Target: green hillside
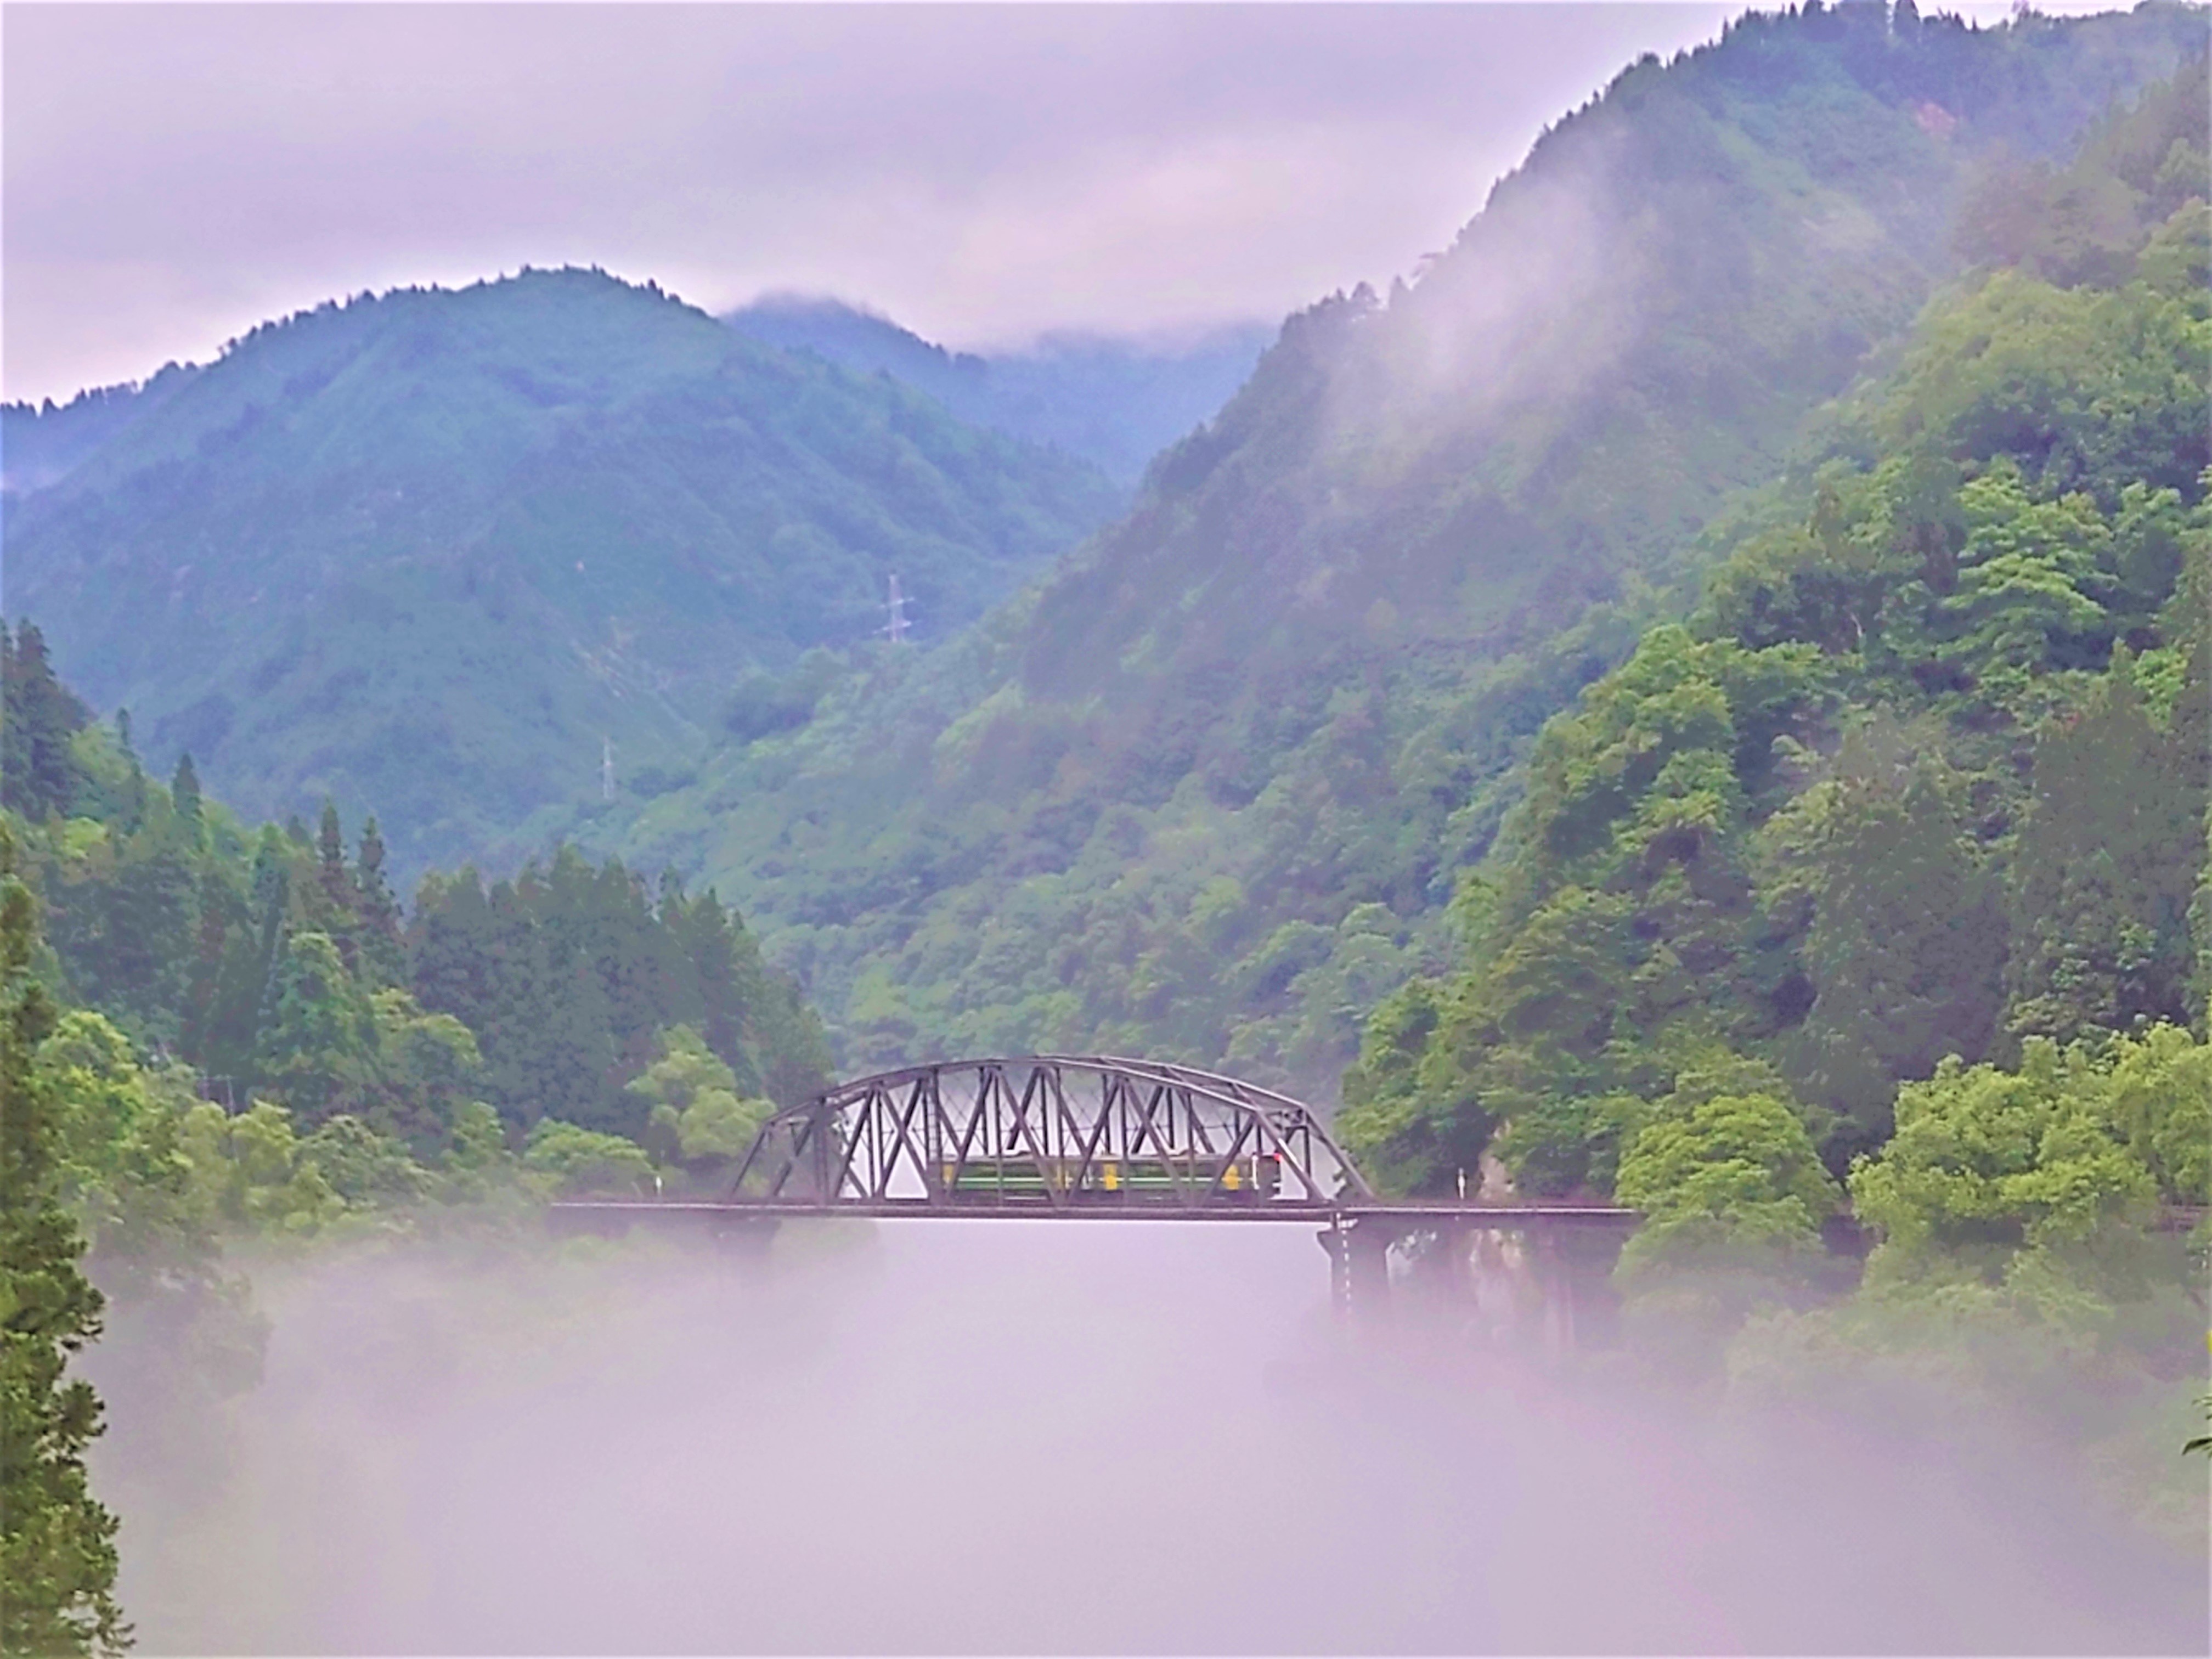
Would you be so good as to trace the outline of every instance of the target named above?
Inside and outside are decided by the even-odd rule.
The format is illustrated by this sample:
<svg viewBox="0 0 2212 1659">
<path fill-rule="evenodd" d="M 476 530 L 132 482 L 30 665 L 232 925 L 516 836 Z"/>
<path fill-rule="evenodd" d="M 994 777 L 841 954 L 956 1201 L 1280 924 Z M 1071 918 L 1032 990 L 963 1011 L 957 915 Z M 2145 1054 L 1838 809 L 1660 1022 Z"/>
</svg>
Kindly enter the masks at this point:
<svg viewBox="0 0 2212 1659">
<path fill-rule="evenodd" d="M 459 291 L 406 290 L 325 307 L 256 330 L 109 434 L 55 481 L 7 503 L 8 609 L 40 618 L 62 670 L 100 708 L 129 707 L 149 757 L 166 765 L 184 750 L 243 811 L 282 814 L 331 796 L 381 813 L 402 866 L 536 842 L 544 814 L 598 794 L 604 740 L 627 787 L 677 775 L 747 666 L 788 667 L 810 646 L 851 644 L 879 624 L 886 577 L 896 571 L 927 636 L 951 632 L 1097 523 L 1116 498 L 1106 479 L 1079 461 L 961 425 L 916 393 L 754 343 L 657 289 L 578 270 L 532 273 Z"/>
<path fill-rule="evenodd" d="M 756 1123 L 771 1101 L 792 1104 L 823 1085 L 828 1057 L 818 1023 L 788 979 L 765 967 L 750 933 L 715 896 L 561 848 L 488 885 L 473 867 L 426 874 L 403 906 L 376 817 L 349 837 L 337 807 L 325 804 L 319 827 L 248 823 L 204 790 L 196 767 L 180 761 L 167 787 L 147 773 L 127 731 L 99 723 L 56 675 L 40 628 L 29 623 L 0 635 L 0 864 L 35 897 L 45 945 L 33 969 L 62 1005 L 94 1012 L 114 1029 L 116 1051 L 150 1056 L 232 1108 L 256 1095 L 310 1130 L 386 1137 L 432 1160 L 500 1124 L 517 1145 L 546 1122 L 650 1142 L 658 1066 L 711 1075 Z"/>
<path fill-rule="evenodd" d="M 2112 98 L 2171 72 L 2204 41 L 2203 13 L 2174 7 L 1985 30 L 1857 4 L 1739 21 L 1719 43 L 1667 64 L 1647 59 L 1544 137 L 1442 259 L 1387 295 L 1337 295 L 1296 318 L 1220 416 L 1155 461 L 1134 511 L 954 647 L 920 660 L 878 648 L 779 692 L 785 730 L 747 723 L 687 787 L 653 802 L 617 846 L 712 878 L 740 897 L 772 955 L 803 975 L 853 1064 L 938 1049 L 1108 1048 L 1218 1061 L 1328 1097 L 1372 1006 L 1449 948 L 1445 906 L 1522 787 L 1516 766 L 1543 720 L 1630 651 L 1650 623 L 1688 608 L 1698 568 L 1731 543 L 1723 504 L 1823 447 L 1816 412 L 1893 356 L 1917 313 L 2004 218 L 1989 210 L 2042 158 L 2061 157 Z"/>
<path fill-rule="evenodd" d="M 2113 1034 L 2200 1023 L 2212 984 L 2212 895 L 2204 831 L 2212 779 L 2212 235 L 2204 59 L 2095 134 L 2071 168 L 2003 180 L 1988 263 L 1929 307 L 1893 371 L 1838 410 L 1824 465 L 1771 490 L 1737 519 L 1687 623 L 1662 625 L 1540 732 L 1507 833 L 1457 904 L 1467 949 L 1454 974 L 1397 991 L 1370 1021 L 1343 1127 L 1398 1184 L 1443 1190 L 1492 1143 L 1533 1190 L 1611 1189 L 1622 1147 L 1669 1105 L 1684 1076 L 1728 1073 L 1802 1103 L 1836 1170 L 1890 1133 L 1899 1084 L 1927 1080 L 1948 1057 L 2014 1065 L 2039 1042 L 2106 1045 Z M 2205 1164 L 2169 1146 L 2168 1196 L 2203 1204 Z"/>
</svg>

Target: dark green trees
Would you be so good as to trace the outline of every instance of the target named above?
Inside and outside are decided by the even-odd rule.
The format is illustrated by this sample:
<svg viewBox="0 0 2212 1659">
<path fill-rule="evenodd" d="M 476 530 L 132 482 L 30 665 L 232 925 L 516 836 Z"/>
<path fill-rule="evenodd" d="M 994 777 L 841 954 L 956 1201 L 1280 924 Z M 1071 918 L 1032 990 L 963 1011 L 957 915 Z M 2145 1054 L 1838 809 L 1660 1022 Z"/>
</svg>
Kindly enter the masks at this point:
<svg viewBox="0 0 2212 1659">
<path fill-rule="evenodd" d="M 1926 1077 L 1947 1054 L 1979 1059 L 1996 1030 L 2006 944 L 1999 890 L 1962 836 L 1939 763 L 1924 757 L 1900 781 L 1861 745 L 1848 744 L 1835 781 L 1810 801 L 1817 839 L 1809 864 L 1813 915 L 1802 957 L 1814 999 L 1793 1048 L 1793 1067 L 1808 1095 L 1883 1133 L 1897 1079 Z"/>
<path fill-rule="evenodd" d="M 307 930 L 287 939 L 268 985 L 253 1075 L 309 1123 L 319 1122 L 367 1091 L 374 1079 L 380 1034 L 368 994 L 345 965 L 337 943 L 328 934 Z"/>
<path fill-rule="evenodd" d="M 78 1268 L 84 1241 L 59 1198 L 57 1112 L 34 1068 L 35 1050 L 53 1026 L 53 1007 L 30 971 L 37 941 L 33 900 L 15 873 L 14 844 L 0 829 L 0 1653 L 110 1653 L 128 1646 L 129 1632 L 114 1597 L 116 1520 L 89 1492 L 83 1452 L 101 1430 L 100 1403 L 87 1382 L 65 1379 L 70 1357 L 100 1334 L 102 1299 Z"/>
<path fill-rule="evenodd" d="M 1688 625 L 1660 627 L 1541 730 L 1527 763 L 1527 793 L 1487 870 L 1501 902 L 1482 946 L 1430 994 L 1433 1030 L 1410 1042 L 1405 997 L 1378 1011 L 1347 1088 L 1346 1139 L 1396 1179 L 1435 1182 L 1434 1146 L 1500 1126 L 1499 1153 L 1528 1190 L 1606 1186 L 1633 1122 L 1662 1108 L 1686 1056 L 1716 1046 L 1775 1068 L 1835 1174 L 1886 1138 L 1899 1085 L 1924 1083 L 1948 1059 L 2013 1066 L 2033 1038 L 2100 1042 L 2163 1023 L 2202 1030 L 2212 977 L 2212 872 L 2206 858 L 2212 730 L 2212 511 L 2203 409 L 2212 363 L 2199 63 L 2103 127 L 2069 179 L 2123 204 L 2094 260 L 1978 272 L 1929 307 L 1887 378 L 1836 407 L 1828 457 L 1742 506 Z M 2136 163 L 2170 152 L 2199 170 L 2178 195 Z"/>
<path fill-rule="evenodd" d="M 180 816 L 196 825 L 201 818 L 202 791 L 191 754 L 187 750 L 181 754 L 171 785 L 172 799 L 174 809 Z"/>
<path fill-rule="evenodd" d="M 303 1133 L 339 1117 L 356 1120 L 434 1162 L 456 1133 L 481 1132 L 489 1101 L 519 1133 L 545 1116 L 635 1136 L 643 1131 L 650 1106 L 624 1087 L 665 1051 L 672 1028 L 696 1030 L 748 1101 L 797 1099 L 821 1084 L 830 1060 L 819 1026 L 791 981 L 769 970 L 744 925 L 709 892 L 694 899 L 672 875 L 656 890 L 616 860 L 597 867 L 570 849 L 487 889 L 473 872 L 424 880 L 410 927 L 390 884 L 380 825 L 368 819 L 351 857 L 336 805 L 326 802 L 313 832 L 301 822 L 249 835 L 221 805 L 204 799 L 189 756 L 166 792 L 100 727 L 71 733 L 71 818 L 45 817 L 21 827 L 26 881 L 44 903 L 60 995 L 112 1018 L 142 1054 L 182 1060 L 210 1079 L 216 1097 L 240 1105 L 253 1091 L 292 1111 Z M 49 672 L 33 627 L 9 671 L 35 687 Z M 23 705 L 68 712 L 76 701 L 55 684 Z M 11 741 L 40 729 L 10 710 Z"/>
<path fill-rule="evenodd" d="M 2033 791 L 2015 852 L 2012 899 L 2015 945 L 2008 974 L 2012 999 L 2007 1021 L 2014 1033 L 2069 1039 L 2094 1029 L 2126 1030 L 2140 1019 L 2187 1022 L 2193 1013 L 2187 994 L 2193 963 L 2188 914 L 2203 862 L 2207 780 L 2172 733 L 2155 727 L 2143 705 L 2130 655 L 2124 649 L 2079 717 L 2048 727 L 2036 746 Z"/>
<path fill-rule="evenodd" d="M 478 1035 L 486 1066 L 486 1096 L 513 1124 L 528 1127 L 543 1115 L 635 1136 L 644 1131 L 649 1104 L 623 1088 L 661 1054 L 665 1030 L 689 1026 L 732 1075 L 738 1094 L 791 1102 L 820 1084 L 829 1060 L 818 1024 L 789 984 L 768 971 L 751 938 L 711 891 L 693 900 L 672 878 L 656 894 L 615 860 L 596 868 L 566 848 L 548 865 L 531 864 L 514 879 L 485 886 L 473 871 L 424 882 L 407 933 L 412 982 L 425 1008 L 453 1014 Z"/>
<path fill-rule="evenodd" d="M 12 637 L 0 623 L 0 804 L 34 819 L 68 814 L 78 790 L 79 774 L 71 750 L 71 737 L 88 722 L 88 711 L 55 677 L 40 630 L 25 621 Z"/>
</svg>

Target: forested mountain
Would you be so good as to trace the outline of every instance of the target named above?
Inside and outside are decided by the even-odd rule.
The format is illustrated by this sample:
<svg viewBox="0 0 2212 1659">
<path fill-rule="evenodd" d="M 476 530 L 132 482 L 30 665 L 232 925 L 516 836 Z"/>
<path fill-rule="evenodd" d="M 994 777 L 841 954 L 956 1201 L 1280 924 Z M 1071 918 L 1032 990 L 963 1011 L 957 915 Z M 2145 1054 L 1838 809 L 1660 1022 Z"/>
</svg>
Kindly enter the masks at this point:
<svg viewBox="0 0 2212 1659">
<path fill-rule="evenodd" d="M 143 384 L 87 389 L 64 404 L 0 404 L 0 488 L 12 495 L 25 495 L 53 483 L 149 411 L 159 407 L 200 372 L 198 368 L 172 363 Z"/>
<path fill-rule="evenodd" d="M 960 424 L 917 392 L 754 343 L 659 290 L 571 269 L 534 272 L 458 291 L 406 290 L 325 307 L 254 331 L 198 373 L 161 377 L 142 392 L 12 420 L 53 439 L 31 453 L 70 459 L 72 435 L 100 439 L 46 486 L 7 502 L 8 609 L 40 617 L 62 668 L 97 706 L 132 709 L 141 744 L 164 765 L 188 749 L 212 784 L 257 814 L 309 807 L 324 795 L 381 810 L 404 867 L 532 839 L 532 814 L 599 794 L 603 740 L 614 744 L 619 777 L 646 786 L 682 763 L 748 664 L 786 668 L 809 646 L 850 644 L 879 624 L 887 576 L 896 571 L 928 635 L 955 629 L 1097 523 L 1116 501 L 1111 483 L 1083 462 Z"/>
<path fill-rule="evenodd" d="M 731 1114 L 757 1122 L 766 1100 L 797 1101 L 821 1085 L 828 1060 L 818 1025 L 788 980 L 767 969 L 744 925 L 709 891 L 691 896 L 670 877 L 653 884 L 613 860 L 595 867 L 566 848 L 488 887 L 473 869 L 424 878 L 410 909 L 397 896 L 376 817 L 349 839 L 336 806 L 325 803 L 315 831 L 301 821 L 251 828 L 206 793 L 188 755 L 166 787 L 143 769 L 128 731 L 97 724 L 53 672 L 40 629 L 27 622 L 5 640 L 0 812 L 11 868 L 37 899 L 47 953 L 35 966 L 59 1005 L 98 1012 L 125 1049 L 188 1066 L 225 1104 L 243 1109 L 250 1095 L 280 1104 L 302 1134 L 343 1119 L 433 1163 L 467 1135 L 505 1130 L 518 1144 L 543 1123 L 647 1139 L 656 1098 L 652 1076 L 670 1066 L 718 1078 Z"/>
<path fill-rule="evenodd" d="M 1819 467 L 1760 495 L 1733 515 L 1694 615 L 1647 633 L 1632 657 L 1543 726 L 1501 848 L 1457 901 L 1466 951 L 1456 973 L 1398 991 L 1370 1023 L 1342 1127 L 1398 1185 L 1443 1191 L 1493 1143 L 1527 1189 L 1611 1191 L 1624 1147 L 1678 1107 L 1688 1078 L 1717 1076 L 1802 1107 L 1835 1171 L 1921 1111 L 1965 1111 L 1962 1064 L 2057 1066 L 2056 1045 L 2077 1044 L 2078 1096 L 2111 1058 L 2113 1037 L 2163 1028 L 2185 1056 L 2212 988 L 2212 875 L 2205 854 L 2212 783 L 2212 234 L 2204 58 L 2098 128 L 2065 169 L 2024 168 L 1993 181 L 1969 218 L 1977 270 L 1929 307 L 1893 370 L 1837 410 Z M 2142 1152 L 2170 1202 L 2211 1200 L 2202 1101 Z M 2192 1093 L 2171 1083 L 2139 1130 Z"/>
<path fill-rule="evenodd" d="M 111 1405 L 136 1443 L 177 1458 L 195 1511 L 222 1487 L 230 1458 L 225 1411 L 258 1384 L 270 1330 L 231 1246 L 261 1250 L 421 1236 L 544 1249 L 544 1199 L 719 1191 L 772 1107 L 818 1089 L 828 1058 L 818 1024 L 718 900 L 562 851 L 487 889 L 473 871 L 425 880 L 410 917 L 395 898 L 373 817 L 350 849 L 336 808 L 325 804 L 319 825 L 249 828 L 204 793 L 188 756 L 167 787 L 145 775 L 123 718 L 110 730 L 55 677 L 40 631 L 29 623 L 0 631 L 0 1292 L 8 1316 L 0 1416 L 1 1645 L 7 1652 L 121 1655 L 132 1637 L 116 1599 L 118 1478 L 101 1470 L 97 1495 L 84 1458 Z M 104 1317 L 146 1340 L 103 1346 L 100 1393 L 83 1376 L 82 1351 L 101 1336 Z M 160 1535 L 134 1508 L 125 1541 Z"/>
<path fill-rule="evenodd" d="M 1448 949 L 1444 907 L 1522 786 L 1515 766 L 1545 720 L 1693 597 L 1695 573 L 1737 533 L 1713 520 L 1731 494 L 1832 446 L 1818 413 L 1862 375 L 1884 373 L 1928 297 L 1979 258 L 2112 100 L 2168 74 L 2204 43 L 2204 13 L 2175 6 L 1984 30 L 1871 3 L 1741 19 L 1718 43 L 1666 64 L 1648 58 L 1544 137 L 1443 258 L 1386 295 L 1338 295 L 1292 319 L 1233 403 L 1152 465 L 1134 511 L 954 647 L 921 661 L 884 648 L 751 697 L 779 717 L 744 720 L 692 787 L 652 803 L 621 847 L 703 874 L 741 896 L 774 956 L 801 972 L 854 1062 L 931 1050 L 1126 1049 L 1219 1062 L 1328 1097 L 1373 1005 Z"/>
<path fill-rule="evenodd" d="M 1246 380 L 1273 332 L 1258 325 L 1214 330 L 1180 349 L 1077 335 L 1048 336 L 1024 351 L 988 356 L 949 352 L 879 315 L 827 298 L 780 294 L 765 297 L 725 317 L 733 327 L 770 345 L 809 350 L 857 372 L 885 374 L 930 395 L 964 420 L 1054 447 L 1096 464 L 1118 482 L 1133 487 L 1154 455 L 1218 412 Z"/>
</svg>

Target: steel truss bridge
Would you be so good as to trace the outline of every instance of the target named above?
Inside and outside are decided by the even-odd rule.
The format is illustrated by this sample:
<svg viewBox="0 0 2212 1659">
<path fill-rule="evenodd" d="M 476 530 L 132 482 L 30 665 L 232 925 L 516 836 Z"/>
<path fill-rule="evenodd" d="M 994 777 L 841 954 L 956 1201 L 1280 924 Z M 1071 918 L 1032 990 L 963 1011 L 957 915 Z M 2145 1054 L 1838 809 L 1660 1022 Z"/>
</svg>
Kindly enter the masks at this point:
<svg viewBox="0 0 2212 1659">
<path fill-rule="evenodd" d="M 1041 1220 L 1304 1223 L 1319 1226 L 1339 1309 L 1378 1303 L 1387 1291 L 1389 1245 L 1413 1234 L 1504 1231 L 1543 1243 L 1561 1233 L 1626 1232 L 1640 1218 L 1618 1206 L 1386 1200 L 1379 1196 L 1310 1107 L 1281 1093 L 1237 1079 L 1182 1066 L 1116 1056 L 1038 1055 L 926 1063 L 843 1082 L 769 1119 L 736 1166 L 722 1197 L 697 1200 L 573 1200 L 553 1205 L 556 1223 L 581 1230 L 617 1230 L 635 1222 L 691 1222 L 752 1237 L 783 1220 L 833 1216 Z"/>
</svg>

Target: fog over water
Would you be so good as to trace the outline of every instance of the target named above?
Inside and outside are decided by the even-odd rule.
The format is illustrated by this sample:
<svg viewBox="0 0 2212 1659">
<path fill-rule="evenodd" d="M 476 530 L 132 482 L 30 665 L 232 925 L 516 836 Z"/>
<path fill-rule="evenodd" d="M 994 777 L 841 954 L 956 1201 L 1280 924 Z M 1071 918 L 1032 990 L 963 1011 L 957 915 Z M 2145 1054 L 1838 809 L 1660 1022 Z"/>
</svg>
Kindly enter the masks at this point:
<svg viewBox="0 0 2212 1659">
<path fill-rule="evenodd" d="M 1267 1651 L 2203 1651 L 2203 1572 L 2122 1536 L 2031 1455 L 1969 1464 L 1905 1438 L 1771 1422 L 1728 1426 L 1605 1372 L 1483 1359 L 1460 1334 L 1407 1317 L 1387 1341 L 1349 1347 L 1327 1316 L 1325 1260 L 1306 1227 L 929 1223 L 785 1237 L 769 1264 L 647 1240 L 514 1258 L 368 1249 L 255 1271 L 272 1332 L 264 1382 L 238 1405 L 226 1471 L 133 1432 L 146 1418 L 117 1398 L 94 1474 L 125 1514 L 123 1592 L 145 1652 Z M 142 1340 L 121 1321 L 94 1376 Z"/>
</svg>

